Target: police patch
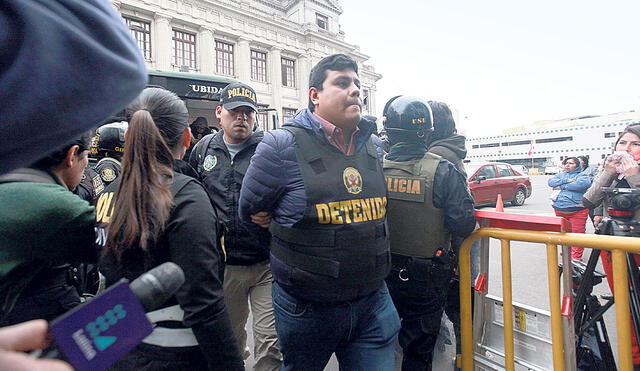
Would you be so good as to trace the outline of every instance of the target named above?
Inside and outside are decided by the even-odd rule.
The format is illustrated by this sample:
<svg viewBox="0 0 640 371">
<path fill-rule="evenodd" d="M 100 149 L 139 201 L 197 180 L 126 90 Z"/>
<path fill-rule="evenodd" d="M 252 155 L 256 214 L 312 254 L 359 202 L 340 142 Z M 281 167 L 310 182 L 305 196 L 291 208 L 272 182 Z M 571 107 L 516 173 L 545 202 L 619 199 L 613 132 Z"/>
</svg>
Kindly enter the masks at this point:
<svg viewBox="0 0 640 371">
<path fill-rule="evenodd" d="M 346 188 L 349 193 L 356 194 L 360 193 L 362 191 L 363 183 L 361 175 L 357 169 L 351 167 L 347 167 L 343 172 L 343 181 Z"/>
<path fill-rule="evenodd" d="M 218 161 L 217 156 L 213 155 L 209 155 L 207 156 L 206 156 L 203 163 L 203 167 L 205 171 L 209 171 L 214 168 L 217 164 Z"/>
<path fill-rule="evenodd" d="M 100 176 L 104 182 L 112 182 L 116 177 L 115 171 L 113 169 L 109 168 L 106 168 L 102 170 L 101 169 Z"/>
</svg>

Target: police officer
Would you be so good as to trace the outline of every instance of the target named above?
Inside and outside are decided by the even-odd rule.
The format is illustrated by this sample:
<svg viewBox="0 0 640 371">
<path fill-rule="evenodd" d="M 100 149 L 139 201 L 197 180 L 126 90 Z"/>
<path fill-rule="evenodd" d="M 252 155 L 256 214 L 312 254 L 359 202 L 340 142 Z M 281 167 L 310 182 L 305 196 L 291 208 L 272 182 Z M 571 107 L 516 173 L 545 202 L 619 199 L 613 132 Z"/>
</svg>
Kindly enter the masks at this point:
<svg viewBox="0 0 640 371">
<path fill-rule="evenodd" d="M 475 222 L 473 201 L 467 189 L 467 181 L 452 163 L 435 154 L 429 153 L 427 149 L 432 140 L 433 120 L 431 109 L 427 103 L 415 97 L 399 96 L 387 103 L 384 114 L 384 126 L 388 135 L 391 147 L 384 161 L 384 172 L 389 195 L 388 219 L 393 267 L 386 281 L 395 305 L 402 320 L 399 342 L 403 350 L 402 370 L 431 370 L 433 351 L 439 331 L 448 285 L 457 264 L 456 253 L 450 244 L 453 237 L 466 237 L 474 230 Z"/>
<path fill-rule="evenodd" d="M 95 170 L 88 166 L 84 169 L 81 181 L 73 192 L 78 195 L 78 196 L 88 202 L 95 207 L 97 199 L 104 190 L 104 184 L 99 174 Z"/>
<path fill-rule="evenodd" d="M 91 152 L 95 155 L 96 150 L 94 148 L 97 147 L 97 157 L 99 160 L 95 167 L 95 171 L 99 174 L 102 181 L 105 187 L 111 183 L 120 175 L 121 169 L 121 159 L 124 152 L 125 134 L 128 126 L 127 122 L 123 121 L 106 124 L 98 128 L 92 143 L 94 147 Z"/>
<path fill-rule="evenodd" d="M 279 370 L 281 365 L 281 356 L 278 346 L 275 328 L 271 294 L 272 276 L 268 256 L 268 251 L 270 236 L 267 230 L 259 228 L 252 234 L 238 218 L 238 202 L 240 190 L 244 175 L 257 146 L 263 138 L 262 131 L 254 131 L 256 121 L 257 109 L 256 92 L 249 86 L 242 83 L 233 83 L 224 88 L 220 94 L 220 105 L 216 107 L 215 113 L 222 130 L 217 133 L 204 136 L 193 149 L 190 156 L 190 165 L 197 170 L 215 206 L 219 219 L 222 224 L 226 262 L 224 276 L 224 291 L 225 301 L 236 337 L 241 348 L 245 350 L 245 360 L 250 354 L 245 348 L 247 336 L 245 327 L 250 309 L 253 316 L 255 370 Z"/>
<path fill-rule="evenodd" d="M 386 220 L 387 193 L 379 159 L 371 137 L 376 128 L 374 123 L 362 118 L 362 103 L 357 63 L 347 55 L 337 54 L 323 58 L 310 72 L 309 108 L 301 110 L 280 129 L 267 133 L 258 147 L 245 176 L 240 197 L 240 215 L 243 221 L 269 227 L 272 233 L 271 264 L 274 277 L 273 302 L 279 342 L 284 359 L 283 370 L 322 370 L 334 352 L 342 370 L 394 370 L 394 346 L 399 326 L 399 319 L 384 282 L 390 267 Z M 273 218 L 270 227 L 265 212 Z"/>
</svg>

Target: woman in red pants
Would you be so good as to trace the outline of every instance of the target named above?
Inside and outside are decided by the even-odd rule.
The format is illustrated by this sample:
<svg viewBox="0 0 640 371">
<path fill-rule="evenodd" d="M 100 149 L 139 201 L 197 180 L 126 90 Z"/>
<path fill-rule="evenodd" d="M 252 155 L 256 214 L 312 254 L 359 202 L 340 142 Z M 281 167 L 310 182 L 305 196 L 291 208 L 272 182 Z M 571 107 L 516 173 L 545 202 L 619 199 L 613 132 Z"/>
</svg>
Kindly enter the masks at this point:
<svg viewBox="0 0 640 371">
<path fill-rule="evenodd" d="M 556 195 L 553 201 L 553 205 L 556 215 L 568 219 L 571 224 L 573 233 L 585 233 L 585 226 L 588 215 L 588 209 L 583 205 L 582 200 L 584 194 L 591 184 L 590 179 L 586 173 L 582 173 L 582 167 L 579 160 L 575 157 L 568 157 L 563 162 L 565 171 L 556 175 L 548 181 L 548 185 L 554 188 Z M 571 249 L 571 255 L 573 260 L 581 260 L 584 248 L 572 246 Z"/>
</svg>

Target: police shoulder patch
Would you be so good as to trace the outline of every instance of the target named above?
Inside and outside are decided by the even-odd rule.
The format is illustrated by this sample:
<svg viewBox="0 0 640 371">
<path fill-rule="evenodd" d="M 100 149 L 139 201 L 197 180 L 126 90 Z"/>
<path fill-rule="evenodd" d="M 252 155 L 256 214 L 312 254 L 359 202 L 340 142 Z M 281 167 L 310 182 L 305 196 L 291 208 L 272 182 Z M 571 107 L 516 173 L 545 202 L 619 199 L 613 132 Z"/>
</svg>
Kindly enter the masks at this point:
<svg viewBox="0 0 640 371">
<path fill-rule="evenodd" d="M 346 188 L 348 192 L 353 194 L 357 194 L 361 192 L 363 188 L 363 181 L 361 175 L 358 170 L 352 167 L 347 167 L 343 172 L 343 181 Z"/>
<path fill-rule="evenodd" d="M 209 171 L 214 168 L 217 164 L 218 161 L 217 156 L 213 155 L 207 155 L 204 160 L 203 164 L 203 168 L 205 171 Z"/>
<path fill-rule="evenodd" d="M 113 169 L 109 168 L 101 169 L 100 176 L 104 182 L 112 182 L 116 177 L 115 171 Z"/>
</svg>

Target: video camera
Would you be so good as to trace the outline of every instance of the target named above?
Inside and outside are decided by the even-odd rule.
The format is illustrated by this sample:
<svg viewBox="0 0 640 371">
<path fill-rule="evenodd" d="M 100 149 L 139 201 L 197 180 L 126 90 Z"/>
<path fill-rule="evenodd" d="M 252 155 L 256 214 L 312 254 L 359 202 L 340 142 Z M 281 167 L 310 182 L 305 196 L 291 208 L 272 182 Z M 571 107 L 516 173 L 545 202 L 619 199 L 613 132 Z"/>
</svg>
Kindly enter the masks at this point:
<svg viewBox="0 0 640 371">
<path fill-rule="evenodd" d="M 604 218 L 602 222 L 598 227 L 596 233 L 606 235 L 636 237 L 640 237 L 640 222 L 633 220 L 636 211 L 640 206 L 640 190 L 628 188 L 611 188 L 605 187 L 603 190 L 607 207 L 608 218 Z"/>
</svg>

